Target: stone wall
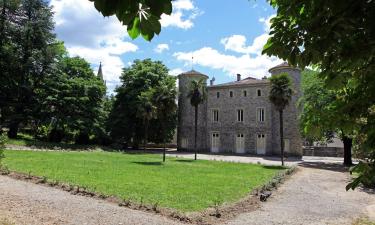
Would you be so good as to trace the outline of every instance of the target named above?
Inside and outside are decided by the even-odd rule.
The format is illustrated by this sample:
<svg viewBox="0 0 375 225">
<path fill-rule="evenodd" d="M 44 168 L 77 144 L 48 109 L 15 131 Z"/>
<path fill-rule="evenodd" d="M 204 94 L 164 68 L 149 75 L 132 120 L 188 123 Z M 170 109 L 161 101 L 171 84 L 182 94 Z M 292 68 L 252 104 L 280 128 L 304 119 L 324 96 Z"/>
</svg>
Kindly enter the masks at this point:
<svg viewBox="0 0 375 225">
<path fill-rule="evenodd" d="M 208 132 L 207 134 L 208 146 L 210 146 L 212 132 L 216 132 L 220 133 L 220 145 L 219 152 L 235 153 L 236 145 L 236 138 L 237 134 L 243 134 L 245 139 L 245 152 L 251 154 L 256 154 L 256 138 L 257 134 L 266 134 L 266 153 L 272 154 L 272 147 L 271 142 L 272 138 L 271 133 L 271 105 L 268 99 L 269 87 L 268 82 L 263 84 L 228 87 L 208 87 L 208 100 L 207 107 L 208 115 L 207 128 Z M 257 115 L 256 111 L 259 106 L 265 109 L 265 122 L 258 122 L 256 116 Z M 244 115 L 244 122 L 237 122 L 237 110 L 242 108 Z M 214 123 L 212 110 L 215 109 L 219 110 L 219 121 Z M 262 96 L 257 96 L 257 91 L 259 88 L 262 92 Z M 233 91 L 233 97 L 230 97 L 230 91 Z M 217 92 L 221 93 L 218 99 L 217 97 Z M 246 90 L 246 96 L 242 93 Z"/>
<path fill-rule="evenodd" d="M 320 147 L 314 146 L 304 146 L 303 149 L 303 155 L 306 156 L 311 156 L 330 157 L 343 157 L 344 155 L 344 149 L 339 147 L 328 147 L 324 146 Z"/>
</svg>

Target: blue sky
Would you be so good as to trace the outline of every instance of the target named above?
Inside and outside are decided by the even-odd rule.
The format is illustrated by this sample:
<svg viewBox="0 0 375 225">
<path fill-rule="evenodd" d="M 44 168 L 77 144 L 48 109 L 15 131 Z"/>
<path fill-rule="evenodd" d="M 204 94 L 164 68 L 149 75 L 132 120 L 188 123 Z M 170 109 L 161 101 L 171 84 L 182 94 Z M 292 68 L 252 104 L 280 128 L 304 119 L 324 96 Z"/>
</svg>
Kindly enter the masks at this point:
<svg viewBox="0 0 375 225">
<path fill-rule="evenodd" d="M 100 13 L 95 10 L 93 3 L 87 0 L 51 0 L 50 4 L 54 7 L 56 25 L 55 30 L 59 39 L 64 41 L 71 56 L 79 55 L 90 62 L 93 69 L 97 70 L 99 62 L 103 63 L 104 76 L 110 93 L 118 83 L 122 68 L 131 65 L 133 60 L 149 58 L 162 61 L 170 70 L 170 74 L 177 75 L 192 68 L 192 61 L 190 57 L 194 56 L 193 65 L 194 69 L 215 78 L 215 83 L 221 83 L 234 80 L 236 74 L 240 73 L 244 77 L 251 76 L 260 78 L 268 74 L 267 70 L 271 67 L 278 64 L 281 60 L 260 55 L 261 50 L 268 37 L 269 25 L 269 19 L 275 14 L 275 10 L 264 0 L 237 0 L 233 1 L 223 0 L 177 0 L 173 2 L 173 12 L 171 16 L 164 15 L 161 22 L 163 27 L 160 36 L 155 36 L 152 41 L 148 42 L 141 38 L 132 41 L 127 34 L 126 29 L 115 17 L 104 18 Z"/>
</svg>

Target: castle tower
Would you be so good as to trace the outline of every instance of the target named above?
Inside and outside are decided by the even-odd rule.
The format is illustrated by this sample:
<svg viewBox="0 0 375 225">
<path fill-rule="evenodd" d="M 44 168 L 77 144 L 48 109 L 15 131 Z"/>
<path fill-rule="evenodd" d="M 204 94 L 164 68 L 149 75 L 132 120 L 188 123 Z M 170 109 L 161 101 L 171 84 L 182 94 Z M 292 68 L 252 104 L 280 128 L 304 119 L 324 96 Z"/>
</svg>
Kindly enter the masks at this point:
<svg viewBox="0 0 375 225">
<path fill-rule="evenodd" d="M 188 97 L 188 94 L 190 90 L 190 85 L 193 80 L 199 80 L 204 79 L 205 83 L 205 89 L 207 86 L 206 81 L 207 83 L 208 76 L 194 70 L 193 70 L 183 73 L 178 76 L 179 82 L 178 109 L 178 117 L 177 140 L 178 150 L 190 151 L 194 151 L 194 137 L 195 115 L 194 107 L 192 106 Z M 206 131 L 207 133 L 207 100 L 203 101 L 205 102 L 198 106 L 198 125 L 197 146 L 198 150 L 203 151 L 207 151 Z"/>
<path fill-rule="evenodd" d="M 284 126 L 284 140 L 286 152 L 286 155 L 291 155 L 302 156 L 302 140 L 301 135 L 299 131 L 299 126 L 298 119 L 300 110 L 298 108 L 297 104 L 299 99 L 301 95 L 301 69 L 290 66 L 288 63 L 285 62 L 281 64 L 274 67 L 268 70 L 272 76 L 283 73 L 287 73 L 290 77 L 292 82 L 292 88 L 294 92 L 290 103 L 285 109 L 283 114 Z M 279 114 L 273 107 L 272 112 L 272 128 L 273 144 L 272 142 L 273 150 L 273 154 L 280 154 L 279 118 Z"/>
</svg>

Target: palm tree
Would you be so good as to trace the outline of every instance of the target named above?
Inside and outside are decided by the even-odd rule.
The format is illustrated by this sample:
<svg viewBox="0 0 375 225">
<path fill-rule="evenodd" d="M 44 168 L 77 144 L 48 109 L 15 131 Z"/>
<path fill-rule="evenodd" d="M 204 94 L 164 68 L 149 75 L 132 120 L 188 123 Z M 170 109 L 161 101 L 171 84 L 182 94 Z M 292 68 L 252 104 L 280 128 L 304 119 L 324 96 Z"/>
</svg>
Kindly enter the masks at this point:
<svg viewBox="0 0 375 225">
<path fill-rule="evenodd" d="M 162 84 L 156 89 L 154 101 L 157 106 L 157 117 L 160 119 L 161 123 L 163 139 L 163 162 L 165 162 L 166 154 L 166 125 L 167 121 L 166 120 L 165 115 L 169 115 L 174 112 L 175 112 L 177 108 L 176 105 L 176 90 L 174 85 L 174 79 L 172 85 L 164 84 Z"/>
<path fill-rule="evenodd" d="M 205 82 L 204 78 L 199 80 L 192 80 L 188 97 L 190 100 L 191 105 L 195 108 L 195 136 L 194 140 L 195 156 L 195 160 L 197 160 L 197 132 L 198 112 L 198 106 L 203 103 L 206 97 Z"/>
<path fill-rule="evenodd" d="M 280 73 L 282 74 L 275 75 L 270 78 L 271 86 L 269 98 L 279 113 L 280 129 L 280 138 L 281 154 L 281 158 L 282 166 L 284 166 L 284 154 L 283 121 L 283 111 L 287 105 L 288 105 L 291 100 L 291 98 L 293 91 L 291 88 L 291 81 L 288 74 L 286 73 Z"/>
<path fill-rule="evenodd" d="M 150 120 L 156 118 L 156 108 L 153 104 L 152 102 L 152 98 L 154 91 L 155 90 L 151 89 L 147 91 L 142 93 L 138 98 L 139 103 L 137 109 L 137 117 L 141 118 L 143 120 L 144 130 L 144 150 L 146 150 L 146 146 L 148 137 L 148 132 L 149 124 Z"/>
</svg>

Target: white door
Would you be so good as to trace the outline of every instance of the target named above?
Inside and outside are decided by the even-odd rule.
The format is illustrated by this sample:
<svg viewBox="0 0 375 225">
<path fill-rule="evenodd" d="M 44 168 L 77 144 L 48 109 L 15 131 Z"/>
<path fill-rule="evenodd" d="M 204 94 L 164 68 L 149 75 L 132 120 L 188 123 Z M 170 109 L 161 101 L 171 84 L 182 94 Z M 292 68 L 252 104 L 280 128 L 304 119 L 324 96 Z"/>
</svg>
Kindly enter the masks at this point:
<svg viewBox="0 0 375 225">
<path fill-rule="evenodd" d="M 236 153 L 240 154 L 244 154 L 245 152 L 245 142 L 244 135 L 242 134 L 237 134 L 236 139 Z"/>
<path fill-rule="evenodd" d="M 219 146 L 220 140 L 219 133 L 212 133 L 211 138 L 211 152 L 216 153 L 220 152 L 219 151 Z"/>
<path fill-rule="evenodd" d="M 266 148 L 266 139 L 264 134 L 258 134 L 257 137 L 257 154 L 263 155 L 267 152 L 265 152 Z"/>
<path fill-rule="evenodd" d="M 290 150 L 290 140 L 288 139 L 284 139 L 284 152 L 288 153 Z"/>
</svg>

